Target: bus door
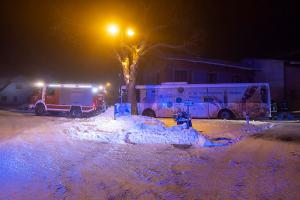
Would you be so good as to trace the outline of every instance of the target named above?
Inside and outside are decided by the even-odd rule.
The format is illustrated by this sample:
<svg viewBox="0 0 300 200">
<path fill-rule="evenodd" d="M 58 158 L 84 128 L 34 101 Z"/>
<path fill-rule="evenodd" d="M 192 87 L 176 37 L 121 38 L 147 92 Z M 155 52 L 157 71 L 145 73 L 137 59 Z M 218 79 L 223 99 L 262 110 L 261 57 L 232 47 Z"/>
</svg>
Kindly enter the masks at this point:
<svg viewBox="0 0 300 200">
<path fill-rule="evenodd" d="M 207 88 L 207 96 L 204 97 L 204 102 L 206 102 L 208 107 L 207 117 L 210 118 L 217 118 L 219 110 L 223 108 L 228 106 L 228 96 L 226 88 L 220 87 L 209 87 L 211 88 Z"/>
<path fill-rule="evenodd" d="M 204 101 L 204 97 L 207 96 L 207 89 L 205 88 L 189 88 L 188 97 L 187 99 L 192 101 L 193 103 L 193 104 L 189 109 L 190 112 L 192 117 L 197 118 L 207 118 L 208 116 L 208 104 Z"/>
</svg>

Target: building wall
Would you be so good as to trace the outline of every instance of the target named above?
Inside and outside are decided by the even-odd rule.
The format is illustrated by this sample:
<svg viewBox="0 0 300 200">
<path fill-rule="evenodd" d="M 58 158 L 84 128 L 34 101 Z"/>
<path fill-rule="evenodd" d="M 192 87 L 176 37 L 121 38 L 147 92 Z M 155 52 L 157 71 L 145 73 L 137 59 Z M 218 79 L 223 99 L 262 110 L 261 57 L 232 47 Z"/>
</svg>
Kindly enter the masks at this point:
<svg viewBox="0 0 300 200">
<path fill-rule="evenodd" d="M 281 106 L 281 102 L 286 101 L 289 109 L 290 110 L 300 110 L 300 86 L 299 88 L 300 82 L 300 64 L 291 64 L 288 62 L 282 60 L 262 59 L 249 59 L 247 60 L 243 60 L 259 68 L 261 70 L 256 71 L 255 82 L 266 82 L 270 84 L 270 87 L 272 100 L 276 101 L 279 107 Z"/>
<path fill-rule="evenodd" d="M 19 105 L 23 104 L 28 103 L 28 99 L 32 94 L 33 89 L 30 86 L 30 85 L 24 82 L 12 82 L 0 92 L 0 104 L 3 105 Z"/>
<path fill-rule="evenodd" d="M 159 84 L 162 82 L 178 82 L 199 83 L 223 83 L 242 82 L 246 83 L 254 81 L 254 72 L 249 70 L 236 69 L 228 67 L 218 66 L 200 63 L 196 63 L 180 61 L 157 60 L 148 63 L 142 66 L 142 70 L 140 73 L 139 84 Z"/>
<path fill-rule="evenodd" d="M 162 82 L 169 82 L 182 81 L 190 83 L 221 83 L 246 82 L 269 83 L 270 85 L 271 96 L 272 100 L 276 101 L 279 107 L 282 101 L 287 101 L 288 107 L 292 110 L 300 110 L 300 64 L 290 64 L 282 60 L 264 59 L 246 59 L 242 61 L 243 63 L 253 67 L 253 71 L 249 70 L 245 70 L 227 67 L 217 66 L 200 63 L 196 63 L 180 61 L 160 60 L 156 59 L 151 62 L 144 63 L 143 70 L 141 74 L 139 84 L 159 84 Z M 182 75 L 183 72 L 186 75 Z"/>
<path fill-rule="evenodd" d="M 286 94 L 288 101 L 288 105 L 291 110 L 300 110 L 300 66 L 294 65 L 286 65 L 286 73 L 285 71 L 286 79 Z"/>
<path fill-rule="evenodd" d="M 256 71 L 254 82 L 265 82 L 270 84 L 270 88 L 271 94 L 272 99 L 278 102 L 282 101 L 283 98 L 284 100 L 284 62 L 280 60 L 260 59 L 251 59 L 251 64 L 254 66 L 258 67 L 259 70 Z"/>
</svg>

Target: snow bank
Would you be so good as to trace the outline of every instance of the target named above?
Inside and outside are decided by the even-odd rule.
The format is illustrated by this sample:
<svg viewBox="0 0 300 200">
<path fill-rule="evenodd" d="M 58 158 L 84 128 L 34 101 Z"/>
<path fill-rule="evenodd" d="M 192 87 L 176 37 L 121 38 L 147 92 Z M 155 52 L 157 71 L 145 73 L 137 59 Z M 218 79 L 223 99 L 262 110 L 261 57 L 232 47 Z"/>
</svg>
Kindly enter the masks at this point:
<svg viewBox="0 0 300 200">
<path fill-rule="evenodd" d="M 79 139 L 96 140 L 101 142 L 110 143 L 153 144 L 194 144 L 204 146 L 211 143 L 193 128 L 186 129 L 183 125 L 168 127 L 166 127 L 164 123 L 156 119 L 144 116 L 124 116 L 120 117 L 115 120 L 113 118 L 113 109 L 111 106 L 107 111 L 100 115 L 89 119 L 78 119 L 74 121 L 65 123 L 62 125 L 64 130 L 73 137 Z"/>
<path fill-rule="evenodd" d="M 261 132 L 266 129 L 272 128 L 273 124 L 271 123 L 255 121 L 251 121 L 250 124 L 246 124 L 244 120 L 227 121 L 229 120 L 202 120 L 200 122 L 194 124 L 194 128 L 185 129 L 185 125 L 166 126 L 165 123 L 157 119 L 144 116 L 122 116 L 114 120 L 114 107 L 109 107 L 105 112 L 98 116 L 92 118 L 82 119 L 76 119 L 62 124 L 62 128 L 64 132 L 76 139 L 89 140 L 97 141 L 107 143 L 116 143 L 123 144 L 127 143 L 132 144 L 192 144 L 200 146 L 222 146 L 226 145 L 218 142 L 211 142 L 210 139 L 214 139 L 220 137 L 230 138 L 231 142 L 239 141 L 244 137 L 256 133 Z M 201 133 L 196 130 L 202 130 Z"/>
</svg>

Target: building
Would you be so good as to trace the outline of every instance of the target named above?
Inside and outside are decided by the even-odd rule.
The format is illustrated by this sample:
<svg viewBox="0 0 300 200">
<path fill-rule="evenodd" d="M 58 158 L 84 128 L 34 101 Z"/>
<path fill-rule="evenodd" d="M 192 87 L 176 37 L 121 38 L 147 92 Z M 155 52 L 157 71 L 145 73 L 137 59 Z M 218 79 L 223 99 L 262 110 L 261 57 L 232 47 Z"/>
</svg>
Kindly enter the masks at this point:
<svg viewBox="0 0 300 200">
<path fill-rule="evenodd" d="M 271 92 L 272 96 L 272 99 L 280 104 L 282 102 L 286 102 L 290 110 L 299 110 L 300 108 L 300 66 L 300 62 L 294 61 L 283 60 L 265 59 L 246 59 L 242 62 L 251 66 L 255 66 L 257 70 L 254 79 L 255 82 L 266 82 L 270 83 Z"/>
<path fill-rule="evenodd" d="M 231 83 L 254 82 L 255 74 L 258 69 L 254 67 L 249 66 L 243 63 L 234 63 L 225 61 L 208 59 L 187 57 L 179 56 L 174 57 L 170 56 L 160 57 L 142 63 L 142 67 L 140 67 L 141 72 L 138 80 L 140 84 L 158 84 L 162 82 L 177 82 L 200 83 Z"/>
<path fill-rule="evenodd" d="M 17 77 L 12 79 L 5 78 L 1 78 L 0 81 L 0 105 L 18 105 L 27 104 L 29 99 L 32 94 L 33 90 L 33 88 L 31 85 L 25 78 L 21 77 Z"/>
<path fill-rule="evenodd" d="M 286 102 L 290 110 L 300 110 L 300 77 L 300 62 L 282 60 L 262 59 L 246 59 L 239 63 L 235 63 L 221 60 L 205 59 L 196 57 L 184 56 L 175 56 L 165 55 L 161 56 L 152 57 L 141 63 L 138 80 L 138 84 L 159 84 L 163 82 L 185 82 L 197 84 L 214 83 L 251 83 L 255 82 L 259 83 L 266 82 L 270 84 L 271 94 L 272 100 L 276 102 L 280 106 L 281 102 Z"/>
</svg>

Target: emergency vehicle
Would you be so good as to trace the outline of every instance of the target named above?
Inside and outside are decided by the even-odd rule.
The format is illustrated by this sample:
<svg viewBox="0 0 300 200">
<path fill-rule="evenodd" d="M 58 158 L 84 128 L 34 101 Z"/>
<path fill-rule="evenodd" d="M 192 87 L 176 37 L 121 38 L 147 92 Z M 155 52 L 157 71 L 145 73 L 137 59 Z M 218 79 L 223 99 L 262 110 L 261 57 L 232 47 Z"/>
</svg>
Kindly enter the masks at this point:
<svg viewBox="0 0 300 200">
<path fill-rule="evenodd" d="M 87 84 L 52 84 L 36 83 L 35 86 L 36 86 L 35 91 L 31 99 L 31 103 L 29 107 L 34 108 L 36 115 L 42 115 L 48 112 L 67 112 L 73 117 L 80 117 L 84 113 L 91 113 L 104 111 L 106 107 L 104 98 L 105 94 L 105 90 L 103 86 L 95 86 Z"/>
<path fill-rule="evenodd" d="M 179 111 L 184 111 L 187 109 L 186 102 L 189 102 L 189 112 L 192 118 L 217 118 L 226 119 L 243 118 L 247 115 L 252 118 L 263 117 L 267 118 L 271 117 L 270 89 L 268 83 L 237 83 L 215 84 L 190 84 L 183 82 L 171 82 L 167 83 L 163 83 L 160 85 L 136 85 L 138 105 L 138 114 L 154 117 L 171 117 Z"/>
</svg>

